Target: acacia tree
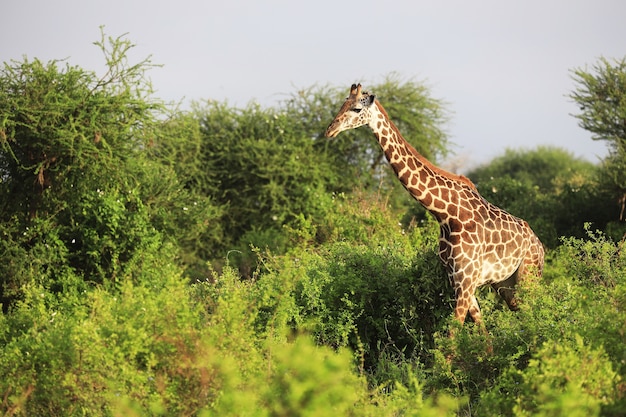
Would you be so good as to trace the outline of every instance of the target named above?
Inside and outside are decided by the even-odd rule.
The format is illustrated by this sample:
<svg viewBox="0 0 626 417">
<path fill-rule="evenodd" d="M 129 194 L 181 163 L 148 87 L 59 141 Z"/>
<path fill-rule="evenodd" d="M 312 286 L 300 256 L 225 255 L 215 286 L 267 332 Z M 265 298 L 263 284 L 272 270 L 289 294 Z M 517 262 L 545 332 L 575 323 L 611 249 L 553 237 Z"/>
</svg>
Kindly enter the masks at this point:
<svg viewBox="0 0 626 417">
<path fill-rule="evenodd" d="M 285 249 L 284 226 L 293 226 L 300 216 L 309 218 L 319 216 L 323 210 L 324 197 L 334 172 L 323 155 L 315 151 L 311 138 L 303 134 L 298 123 L 279 110 L 271 108 L 263 108 L 253 103 L 244 108 L 232 108 L 223 103 L 209 101 L 201 104 L 197 103 L 190 117 L 197 121 L 200 131 L 200 145 L 194 159 L 178 169 L 198 174 L 184 176 L 186 186 L 195 193 L 212 196 L 219 205 L 225 207 L 221 225 L 225 233 L 225 249 L 231 249 L 239 243 L 238 249 L 244 250 L 250 243 L 262 247 L 268 246 L 275 251 Z"/>
<path fill-rule="evenodd" d="M 619 219 L 624 220 L 626 201 L 626 57 L 619 60 L 609 60 L 602 57 L 590 70 L 586 68 L 578 68 L 573 71 L 573 78 L 577 86 L 570 96 L 579 107 L 580 112 L 574 116 L 579 120 L 579 125 L 593 134 L 592 139 L 597 140 L 604 140 L 608 142 L 609 154 L 604 163 L 602 177 L 605 181 L 605 185 L 613 194 L 620 206 Z"/>
<path fill-rule="evenodd" d="M 332 193 L 350 192 L 355 189 L 380 190 L 397 198 L 408 198 L 391 169 L 384 162 L 384 156 L 371 132 L 366 127 L 332 139 L 324 138 L 324 131 L 334 116 L 334 111 L 345 95 L 347 89 L 314 86 L 297 92 L 274 107 L 264 108 L 254 102 L 243 108 L 236 108 L 211 100 L 196 104 L 192 112 L 178 115 L 172 126 L 183 126 L 188 139 L 155 148 L 159 152 L 183 163 L 172 164 L 189 189 L 198 194 L 212 196 L 219 205 L 225 208 L 221 224 L 225 234 L 224 249 L 246 250 L 249 243 L 279 251 L 286 248 L 286 228 L 297 228 L 303 218 L 315 224 L 323 221 Z M 413 81 L 403 82 L 391 75 L 382 83 L 369 86 L 386 104 L 392 117 L 407 138 L 428 158 L 445 154 L 447 140 L 441 126 L 445 116 L 441 103 L 430 96 L 425 86 Z"/>
<path fill-rule="evenodd" d="M 43 63 L 38 60 L 5 63 L 0 71 L 0 298 L 6 310 L 7 301 L 19 296 L 23 285 L 33 283 L 64 292 L 89 282 L 114 281 L 135 274 L 167 238 L 166 232 L 179 229 L 204 230 L 218 214 L 204 199 L 192 199 L 179 188 L 175 172 L 147 153 L 159 131 L 166 110 L 164 105 L 151 97 L 152 91 L 145 72 L 153 66 L 148 58 L 134 65 L 128 64 L 127 53 L 133 45 L 125 38 L 107 38 L 103 33 L 101 41 L 96 43 L 104 53 L 108 70 L 104 76 L 58 61 Z"/>
</svg>

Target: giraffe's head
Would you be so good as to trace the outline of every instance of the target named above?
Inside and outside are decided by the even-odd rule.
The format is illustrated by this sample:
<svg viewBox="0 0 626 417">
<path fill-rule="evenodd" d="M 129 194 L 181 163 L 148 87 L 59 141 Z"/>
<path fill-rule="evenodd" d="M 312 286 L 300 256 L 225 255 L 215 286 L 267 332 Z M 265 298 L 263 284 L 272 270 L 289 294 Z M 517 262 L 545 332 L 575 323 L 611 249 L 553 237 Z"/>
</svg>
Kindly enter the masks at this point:
<svg viewBox="0 0 626 417">
<path fill-rule="evenodd" d="M 350 94 L 344 103 L 336 116 L 329 126 L 326 131 L 326 136 L 331 138 L 336 136 L 342 131 L 355 128 L 369 123 L 371 116 L 371 110 L 372 106 L 375 101 L 375 96 L 366 92 L 362 92 L 361 84 L 352 84 Z"/>
</svg>

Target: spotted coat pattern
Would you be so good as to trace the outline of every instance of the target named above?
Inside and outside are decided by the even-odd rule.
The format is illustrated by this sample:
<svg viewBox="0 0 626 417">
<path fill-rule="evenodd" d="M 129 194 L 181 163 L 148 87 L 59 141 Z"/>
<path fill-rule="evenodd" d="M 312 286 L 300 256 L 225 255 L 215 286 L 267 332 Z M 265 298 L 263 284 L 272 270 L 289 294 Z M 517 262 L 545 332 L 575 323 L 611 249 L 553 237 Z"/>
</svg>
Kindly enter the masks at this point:
<svg viewBox="0 0 626 417">
<path fill-rule="evenodd" d="M 435 216 L 440 226 L 439 257 L 446 270 L 455 294 L 456 303 L 455 318 L 463 323 L 468 313 L 475 323 L 481 323 L 481 312 L 474 292 L 479 287 L 490 283 L 513 311 L 518 308 L 514 293 L 515 283 L 530 275 L 541 276 L 543 267 L 544 251 L 542 244 L 527 222 L 510 214 L 487 201 L 480 195 L 472 182 L 464 176 L 450 173 L 434 165 L 416 151 L 402 136 L 374 95 L 363 92 L 359 83 L 351 87 L 350 94 L 326 132 L 326 137 L 334 137 L 342 131 L 368 125 L 374 133 L 387 159 L 401 182 L 410 194 Z"/>
</svg>

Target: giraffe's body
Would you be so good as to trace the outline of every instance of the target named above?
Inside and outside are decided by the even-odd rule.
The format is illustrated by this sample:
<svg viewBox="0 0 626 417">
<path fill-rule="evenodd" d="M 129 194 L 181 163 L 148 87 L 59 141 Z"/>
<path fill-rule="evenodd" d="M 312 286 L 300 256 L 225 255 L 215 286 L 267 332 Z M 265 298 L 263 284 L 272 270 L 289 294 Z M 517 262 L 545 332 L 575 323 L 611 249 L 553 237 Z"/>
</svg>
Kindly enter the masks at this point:
<svg viewBox="0 0 626 417">
<path fill-rule="evenodd" d="M 455 316 L 462 324 L 468 312 L 475 322 L 481 322 L 481 314 L 475 295 L 476 288 L 490 283 L 513 310 L 517 308 L 513 288 L 518 281 L 530 273 L 540 276 L 542 272 L 544 251 L 541 243 L 526 221 L 519 219 L 485 200 L 470 180 L 463 176 L 450 173 L 438 168 L 421 155 L 404 139 L 383 108 L 373 95 L 362 92 L 360 84 L 352 86 L 350 95 L 326 131 L 326 136 L 333 137 L 342 131 L 367 124 L 375 134 L 386 157 L 400 180 L 409 193 L 434 215 L 440 225 L 439 256 L 446 270 L 455 294 L 456 301 Z"/>
</svg>

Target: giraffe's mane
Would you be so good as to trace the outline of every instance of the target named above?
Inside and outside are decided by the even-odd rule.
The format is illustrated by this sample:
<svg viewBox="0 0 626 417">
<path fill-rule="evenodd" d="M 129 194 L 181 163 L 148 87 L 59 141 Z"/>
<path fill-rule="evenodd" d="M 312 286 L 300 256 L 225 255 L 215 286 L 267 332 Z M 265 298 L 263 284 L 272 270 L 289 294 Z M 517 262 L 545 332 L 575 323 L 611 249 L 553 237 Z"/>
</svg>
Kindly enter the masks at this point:
<svg viewBox="0 0 626 417">
<path fill-rule="evenodd" d="M 390 123 L 390 127 L 400 139 L 404 141 L 408 150 L 417 158 L 421 161 L 423 165 L 427 167 L 435 173 L 451 180 L 459 182 L 471 188 L 472 190 L 477 192 L 477 189 L 475 185 L 470 179 L 463 175 L 452 173 L 435 165 L 415 149 L 402 135 L 396 125 L 392 122 L 384 108 L 378 100 L 374 100 L 379 110 Z"/>
</svg>

